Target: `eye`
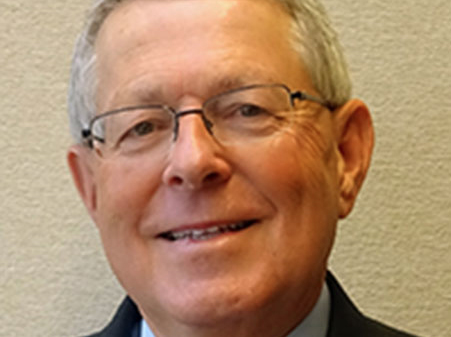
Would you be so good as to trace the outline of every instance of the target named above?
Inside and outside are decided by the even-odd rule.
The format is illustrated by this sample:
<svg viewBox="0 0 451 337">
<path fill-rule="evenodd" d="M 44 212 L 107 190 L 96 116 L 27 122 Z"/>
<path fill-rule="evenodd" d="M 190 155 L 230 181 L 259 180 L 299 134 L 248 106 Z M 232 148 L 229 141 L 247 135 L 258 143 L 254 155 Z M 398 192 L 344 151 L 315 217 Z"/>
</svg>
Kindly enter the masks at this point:
<svg viewBox="0 0 451 337">
<path fill-rule="evenodd" d="M 142 121 L 135 125 L 131 130 L 131 132 L 135 135 L 140 136 L 144 136 L 148 134 L 153 132 L 156 129 L 155 124 L 152 123 L 147 121 Z"/>
<path fill-rule="evenodd" d="M 253 117 L 265 114 L 265 116 L 269 112 L 265 109 L 259 106 L 251 104 L 245 104 L 247 105 L 243 105 L 238 108 L 238 112 L 239 112 L 241 116 L 246 117 Z"/>
</svg>

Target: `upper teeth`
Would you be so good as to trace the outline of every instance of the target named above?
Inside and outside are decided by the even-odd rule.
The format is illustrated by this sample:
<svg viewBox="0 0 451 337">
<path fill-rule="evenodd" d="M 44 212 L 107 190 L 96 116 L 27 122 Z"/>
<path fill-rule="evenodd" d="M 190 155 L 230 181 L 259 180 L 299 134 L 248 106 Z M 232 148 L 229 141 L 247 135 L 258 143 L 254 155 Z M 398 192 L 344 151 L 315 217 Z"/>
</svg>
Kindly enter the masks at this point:
<svg viewBox="0 0 451 337">
<path fill-rule="evenodd" d="M 243 221 L 236 223 L 209 227 L 205 229 L 192 229 L 177 231 L 173 232 L 173 231 L 166 232 L 160 235 L 162 237 L 174 241 L 183 239 L 202 240 L 206 240 L 220 234 L 225 233 L 231 231 L 235 231 L 243 229 L 251 225 L 255 221 Z"/>
</svg>

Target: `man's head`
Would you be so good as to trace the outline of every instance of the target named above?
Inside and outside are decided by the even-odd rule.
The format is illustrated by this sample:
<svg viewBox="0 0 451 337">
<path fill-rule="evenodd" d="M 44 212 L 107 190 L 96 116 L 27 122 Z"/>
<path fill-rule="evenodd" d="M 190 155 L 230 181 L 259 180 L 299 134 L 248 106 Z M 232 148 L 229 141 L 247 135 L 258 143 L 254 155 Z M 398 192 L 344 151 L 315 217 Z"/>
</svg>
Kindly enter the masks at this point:
<svg viewBox="0 0 451 337">
<path fill-rule="evenodd" d="M 350 212 L 368 167 L 372 144 L 372 129 L 368 111 L 362 102 L 349 99 L 350 86 L 339 48 L 320 5 L 314 1 L 236 0 L 130 0 L 126 1 L 105 1 L 97 7 L 93 20 L 78 44 L 79 50 L 75 58 L 70 101 L 74 136 L 79 140 L 83 128 L 89 127 L 89 141 L 70 148 L 68 159 L 78 189 L 99 230 L 108 259 L 119 280 L 155 330 L 169 335 L 195 328 L 201 331 L 227 334 L 238 329 L 256 334 L 286 332 L 309 312 L 319 295 L 335 233 L 336 222 Z M 93 115 L 102 115 L 102 123 L 89 124 Z M 257 105 L 278 109 L 256 109 Z M 133 122 L 134 128 L 123 129 Z M 105 133 L 117 135 L 109 139 Z"/>
<path fill-rule="evenodd" d="M 289 30 L 283 38 L 288 39 L 304 64 L 311 79 L 320 95 L 334 106 L 340 106 L 350 99 L 351 93 L 351 85 L 344 56 L 336 34 L 329 22 L 326 12 L 318 0 L 272 0 L 275 5 L 282 6 L 290 17 Z M 97 111 L 95 104 L 95 95 L 97 87 L 95 42 L 100 28 L 111 12 L 128 0 L 96 0 L 83 30 L 78 39 L 74 54 L 69 94 L 69 108 L 71 132 L 75 140 L 80 141 L 82 128 L 86 126 Z"/>
</svg>

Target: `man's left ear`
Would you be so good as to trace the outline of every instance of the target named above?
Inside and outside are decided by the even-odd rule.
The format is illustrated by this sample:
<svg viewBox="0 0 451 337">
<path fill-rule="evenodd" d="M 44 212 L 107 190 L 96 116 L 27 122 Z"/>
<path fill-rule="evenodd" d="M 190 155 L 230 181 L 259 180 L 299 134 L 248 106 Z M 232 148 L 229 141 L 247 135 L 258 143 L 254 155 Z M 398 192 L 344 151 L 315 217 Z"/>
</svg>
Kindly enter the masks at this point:
<svg viewBox="0 0 451 337">
<path fill-rule="evenodd" d="M 370 113 L 366 105 L 360 100 L 354 99 L 349 101 L 334 112 L 335 116 L 336 133 L 339 156 L 338 164 L 339 184 L 339 214 L 340 218 L 344 218 L 349 214 L 352 209 L 369 167 L 374 143 L 374 131 L 371 118 Z"/>
</svg>

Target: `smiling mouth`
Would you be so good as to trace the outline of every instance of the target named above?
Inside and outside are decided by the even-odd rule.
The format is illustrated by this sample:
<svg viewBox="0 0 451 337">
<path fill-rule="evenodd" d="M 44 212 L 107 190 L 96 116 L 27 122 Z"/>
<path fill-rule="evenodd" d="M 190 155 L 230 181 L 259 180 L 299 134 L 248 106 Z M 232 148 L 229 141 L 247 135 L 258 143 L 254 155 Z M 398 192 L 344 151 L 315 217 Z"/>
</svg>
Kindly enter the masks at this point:
<svg viewBox="0 0 451 337">
<path fill-rule="evenodd" d="M 164 232 L 156 236 L 160 238 L 170 241 L 188 240 L 199 241 L 203 241 L 208 240 L 223 234 L 231 232 L 236 232 L 241 231 L 248 228 L 257 223 L 257 220 L 253 219 L 254 220 L 248 220 L 235 223 L 228 224 L 208 227 L 209 228 L 198 228 Z"/>
</svg>

